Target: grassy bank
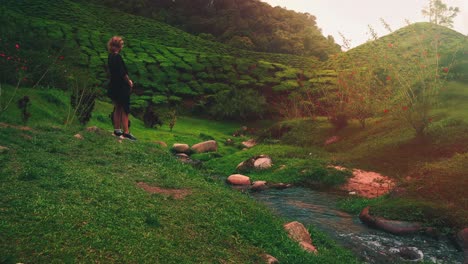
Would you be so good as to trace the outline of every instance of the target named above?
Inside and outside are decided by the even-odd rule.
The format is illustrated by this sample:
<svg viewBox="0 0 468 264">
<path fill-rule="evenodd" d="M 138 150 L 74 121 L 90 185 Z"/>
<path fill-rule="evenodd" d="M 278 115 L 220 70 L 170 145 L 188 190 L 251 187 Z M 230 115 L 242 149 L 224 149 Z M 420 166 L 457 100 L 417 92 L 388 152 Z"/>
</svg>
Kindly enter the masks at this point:
<svg viewBox="0 0 468 264">
<path fill-rule="evenodd" d="M 462 228 L 468 226 L 468 206 L 465 191 L 468 187 L 467 168 L 468 136 L 468 109 L 466 103 L 468 91 L 465 83 L 452 82 L 442 91 L 439 105 L 431 112 L 432 122 L 424 138 L 416 138 L 414 131 L 409 125 L 393 116 L 383 114 L 369 121 L 366 128 L 362 129 L 357 122 L 351 122 L 349 126 L 339 131 L 334 130 L 326 119 L 285 121 L 275 126 L 287 127 L 288 132 L 277 139 L 284 144 L 299 146 L 314 150 L 319 148 L 331 162 L 341 164 L 349 168 L 357 168 L 379 172 L 396 179 L 399 187 L 405 189 L 398 199 L 382 198 L 376 200 L 358 199 L 349 199 L 341 204 L 343 209 L 356 213 L 369 204 L 373 207 L 372 213 L 394 219 L 421 221 L 430 226 Z M 324 145 L 325 140 L 335 135 L 340 139 L 331 145 Z"/>
<path fill-rule="evenodd" d="M 312 228 L 311 233 L 319 252 L 317 256 L 307 253 L 288 238 L 282 227 L 286 220 L 276 218 L 262 205 L 245 195 L 232 190 L 221 181 L 177 161 L 167 149 L 159 147 L 151 141 L 164 140 L 169 143 L 183 140 L 189 143 L 199 141 L 201 132 L 205 132 L 217 139 L 225 137 L 230 129 L 239 126 L 235 124 L 229 125 L 187 118 L 180 118 L 172 134 L 165 128 L 154 130 L 145 129 L 138 120 L 132 119 L 132 130 L 140 139 L 136 142 L 124 141 L 120 144 L 111 134 L 110 122 L 104 120 L 112 107 L 106 103 L 98 102 L 90 125 L 98 125 L 102 130 L 90 132 L 77 125 L 64 126 L 68 104 L 68 95 L 57 90 L 29 89 L 20 88 L 15 98 L 27 95 L 31 98 L 31 117 L 27 124 L 28 128 L 22 127 L 20 112 L 14 104 L 1 116 L 0 145 L 9 148 L 0 153 L 0 205 L 0 261 L 6 263 L 60 263 L 74 261 L 84 262 L 129 263 L 262 263 L 261 254 L 266 253 L 273 255 L 282 263 L 357 263 L 356 258 Z M 149 194 L 137 186 L 137 182 L 144 182 L 149 185 L 167 189 L 181 189 L 190 193 L 180 200 L 164 194 Z M 2 100 L 12 94 L 12 87 L 3 87 Z M 220 146 L 220 153 L 228 153 L 234 150 Z M 72 136 L 78 132 L 85 138 L 80 140 Z"/>
</svg>

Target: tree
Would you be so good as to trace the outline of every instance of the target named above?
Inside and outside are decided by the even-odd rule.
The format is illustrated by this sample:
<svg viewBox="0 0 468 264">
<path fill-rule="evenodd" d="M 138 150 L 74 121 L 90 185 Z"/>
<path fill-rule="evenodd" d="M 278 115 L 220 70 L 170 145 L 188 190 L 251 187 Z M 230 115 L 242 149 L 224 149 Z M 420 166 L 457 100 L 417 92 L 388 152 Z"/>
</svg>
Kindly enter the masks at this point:
<svg viewBox="0 0 468 264">
<path fill-rule="evenodd" d="M 429 18 L 429 22 L 439 25 L 448 27 L 453 28 L 453 20 L 460 11 L 458 7 L 447 7 L 447 5 L 440 0 L 429 0 L 429 6 L 422 10 L 423 15 Z"/>
</svg>

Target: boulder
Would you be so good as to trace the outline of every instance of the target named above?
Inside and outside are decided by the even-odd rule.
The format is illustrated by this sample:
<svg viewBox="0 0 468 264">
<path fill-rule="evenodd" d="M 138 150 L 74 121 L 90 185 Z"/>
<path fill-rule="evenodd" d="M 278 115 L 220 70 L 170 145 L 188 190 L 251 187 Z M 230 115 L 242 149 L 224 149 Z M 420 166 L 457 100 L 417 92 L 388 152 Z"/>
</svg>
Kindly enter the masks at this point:
<svg viewBox="0 0 468 264">
<path fill-rule="evenodd" d="M 307 242 L 302 241 L 302 242 L 299 243 L 302 248 L 307 251 L 312 252 L 316 254 L 318 253 L 318 252 L 315 246 Z"/>
<path fill-rule="evenodd" d="M 227 178 L 227 182 L 230 184 L 235 185 L 249 185 L 251 184 L 250 179 L 249 177 L 244 175 L 238 174 L 235 174 L 231 175 Z"/>
<path fill-rule="evenodd" d="M 304 226 L 304 225 L 296 221 L 295 221 L 288 223 L 283 226 L 284 228 L 287 232 L 289 237 L 299 243 L 301 247 L 310 252 L 317 253 L 317 249 L 313 246 L 312 241 L 312 240 L 308 231 Z"/>
<path fill-rule="evenodd" d="M 194 152 L 199 153 L 210 152 L 217 151 L 218 145 L 217 147 L 217 142 L 214 140 L 211 140 L 199 143 L 198 143 L 192 146 L 191 148 Z"/>
<path fill-rule="evenodd" d="M 177 153 L 176 155 L 175 153 L 176 158 L 183 162 L 189 161 L 190 159 L 190 158 L 187 154 L 183 153 Z"/>
<path fill-rule="evenodd" d="M 168 146 L 165 142 L 161 141 L 155 141 L 154 144 L 158 145 L 165 148 Z"/>
<path fill-rule="evenodd" d="M 284 223 L 284 228 L 287 232 L 290 238 L 298 242 L 306 242 L 312 244 L 312 240 L 308 231 L 304 226 L 302 223 L 295 221 L 285 224 Z"/>
<path fill-rule="evenodd" d="M 359 218 L 363 223 L 371 227 L 383 230 L 390 233 L 397 235 L 402 235 L 414 233 L 418 232 L 423 230 L 421 223 L 403 221 L 389 220 L 382 217 L 375 217 L 370 215 L 369 211 L 370 207 L 366 207 L 360 212 Z"/>
<path fill-rule="evenodd" d="M 237 165 L 236 170 L 239 171 L 245 171 L 249 170 L 253 168 L 253 164 L 255 160 L 249 159 L 245 161 L 243 161 Z"/>
<path fill-rule="evenodd" d="M 79 134 L 75 134 L 74 137 L 80 140 L 83 140 L 84 139 L 82 135 L 78 133 Z"/>
<path fill-rule="evenodd" d="M 268 188 L 266 184 L 268 183 L 265 181 L 256 181 L 252 183 L 251 190 L 255 191 L 259 191 L 264 190 Z"/>
<path fill-rule="evenodd" d="M 253 139 L 249 139 L 249 140 L 242 142 L 242 146 L 246 148 L 251 148 L 255 146 L 256 145 L 257 145 L 256 141 Z"/>
<path fill-rule="evenodd" d="M 272 164 L 272 162 L 271 158 L 267 157 L 262 157 L 257 159 L 256 159 L 254 163 L 254 168 L 259 169 L 266 169 L 271 168 Z"/>
<path fill-rule="evenodd" d="M 174 143 L 172 147 L 173 150 L 178 153 L 188 153 L 190 150 L 190 148 L 188 144 L 186 144 Z"/>
<path fill-rule="evenodd" d="M 279 262 L 276 258 L 268 254 L 264 254 L 263 256 L 262 254 L 262 257 L 265 261 L 266 264 L 278 264 Z"/>
<path fill-rule="evenodd" d="M 239 171 L 245 171 L 253 169 L 266 169 L 271 167 L 272 163 L 271 159 L 269 156 L 265 155 L 259 155 L 250 158 L 238 164 L 236 168 Z"/>
</svg>

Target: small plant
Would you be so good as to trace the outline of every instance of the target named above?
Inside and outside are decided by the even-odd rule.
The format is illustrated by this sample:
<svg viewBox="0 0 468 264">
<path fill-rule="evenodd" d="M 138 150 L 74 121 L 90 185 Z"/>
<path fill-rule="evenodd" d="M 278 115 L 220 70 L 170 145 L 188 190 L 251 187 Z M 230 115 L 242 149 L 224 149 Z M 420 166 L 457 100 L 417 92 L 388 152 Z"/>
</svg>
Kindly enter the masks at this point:
<svg viewBox="0 0 468 264">
<path fill-rule="evenodd" d="M 82 125 L 86 124 L 90 120 L 95 104 L 95 100 L 97 96 L 97 92 L 93 85 L 88 85 L 92 81 L 88 74 L 84 74 L 77 77 L 74 75 L 70 75 L 69 78 L 72 89 L 70 99 L 70 105 L 69 112 L 66 119 L 65 124 L 69 124 L 73 122 L 74 118 L 76 117 Z"/>
<path fill-rule="evenodd" d="M 176 123 L 177 119 L 176 110 L 173 110 L 168 113 L 169 115 L 169 126 L 171 133 L 172 131 L 172 130 Z"/>
<path fill-rule="evenodd" d="M 22 117 L 22 121 L 25 123 L 27 123 L 28 119 L 30 118 L 31 114 L 28 110 L 29 106 L 31 105 L 30 100 L 31 99 L 27 96 L 25 96 L 19 100 L 18 101 L 18 108 L 20 109 Z"/>
</svg>

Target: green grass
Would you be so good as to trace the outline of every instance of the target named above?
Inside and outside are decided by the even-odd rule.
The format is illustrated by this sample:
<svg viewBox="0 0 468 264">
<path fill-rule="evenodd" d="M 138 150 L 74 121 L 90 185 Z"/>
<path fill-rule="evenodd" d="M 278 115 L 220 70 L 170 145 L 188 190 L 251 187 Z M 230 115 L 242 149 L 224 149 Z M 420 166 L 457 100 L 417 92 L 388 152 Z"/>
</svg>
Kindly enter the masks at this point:
<svg viewBox="0 0 468 264">
<path fill-rule="evenodd" d="M 124 141 L 120 143 L 110 134 L 111 128 L 108 121 L 99 121 L 111 111 L 111 104 L 98 102 L 90 125 L 96 125 L 103 130 L 96 132 L 89 132 L 77 124 L 62 125 L 67 113 L 68 95 L 63 91 L 20 88 L 15 99 L 27 94 L 31 99 L 31 118 L 27 124 L 32 130 L 20 130 L 20 115 L 14 104 L 0 117 L 2 122 L 13 126 L 0 126 L 0 146 L 8 147 L 7 151 L 0 154 L 0 234 L 0 262 L 5 263 L 52 263 L 75 262 L 138 263 L 263 263 L 260 254 L 269 253 L 284 263 L 358 263 L 354 256 L 328 239 L 320 232 L 310 227 L 314 242 L 320 252 L 317 256 L 305 252 L 294 242 L 289 239 L 282 227 L 286 220 L 274 217 L 266 207 L 246 195 L 232 190 L 221 181 L 209 175 L 177 161 L 168 150 L 155 145 L 152 141 L 164 139 L 169 143 L 184 140 L 189 143 L 208 138 L 220 139 L 228 135 L 239 125 L 188 118 L 179 118 L 175 131 L 145 129 L 139 120 L 132 119 L 132 130 L 140 139 L 136 142 Z M 188 189 L 191 193 L 184 199 L 178 200 L 164 194 L 150 194 L 135 186 L 140 181 L 159 187 Z M 3 86 L 1 102 L 12 94 L 12 87 Z M 72 136 L 78 132 L 85 138 L 81 141 Z M 235 152 L 220 147 L 220 153 Z M 294 153 L 298 149 L 290 147 L 286 153 Z M 280 150 L 277 158 L 289 155 Z M 273 149 L 267 146 L 264 150 Z"/>
<path fill-rule="evenodd" d="M 406 188 L 407 192 L 401 200 L 386 198 L 376 200 L 352 199 L 341 202 L 341 208 L 357 214 L 364 206 L 371 205 L 375 213 L 398 219 L 415 220 L 438 226 L 446 225 L 455 228 L 462 228 L 467 225 L 468 214 L 467 201 L 464 197 L 468 182 L 466 171 L 468 144 L 468 122 L 468 110 L 466 102 L 468 91 L 466 83 L 452 82 L 441 92 L 439 103 L 431 113 L 433 120 L 424 139 L 416 138 L 413 130 L 406 123 L 391 116 L 380 116 L 370 120 L 366 128 L 362 129 L 357 122 L 351 121 L 349 126 L 338 132 L 324 119 L 320 118 L 314 120 L 291 120 L 282 122 L 272 127 L 287 127 L 288 132 L 279 138 L 280 142 L 302 146 L 313 150 L 320 148 L 328 160 L 334 164 L 340 164 L 346 167 L 375 171 L 394 178 L 399 185 Z M 330 145 L 324 146 L 325 139 L 337 135 L 341 140 Z"/>
</svg>

